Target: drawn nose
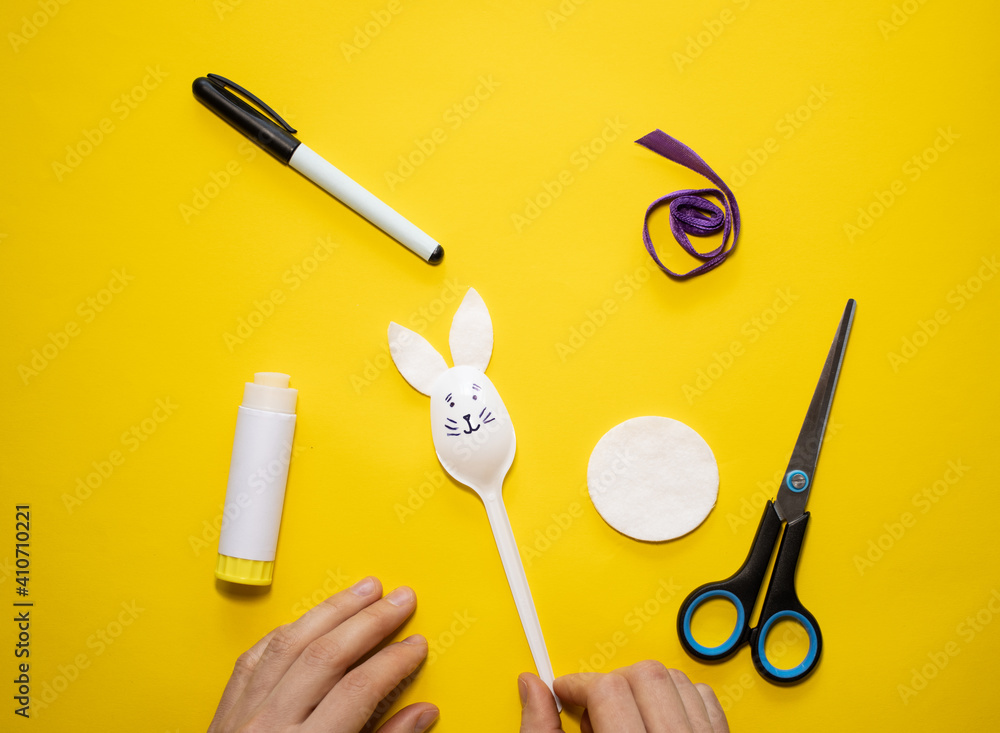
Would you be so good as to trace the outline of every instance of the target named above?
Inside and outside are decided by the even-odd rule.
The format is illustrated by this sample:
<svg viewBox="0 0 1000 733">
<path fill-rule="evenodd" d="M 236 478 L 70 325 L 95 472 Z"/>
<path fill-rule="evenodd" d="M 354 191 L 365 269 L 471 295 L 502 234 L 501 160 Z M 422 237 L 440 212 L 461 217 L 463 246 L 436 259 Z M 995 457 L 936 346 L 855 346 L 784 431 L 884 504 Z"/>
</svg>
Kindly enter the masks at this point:
<svg viewBox="0 0 1000 733">
<path fill-rule="evenodd" d="M 463 431 L 466 434 L 470 434 L 478 430 L 480 426 L 478 425 L 474 427 L 471 424 L 471 413 L 462 417 L 466 420 L 468 427 L 469 428 Z"/>
</svg>

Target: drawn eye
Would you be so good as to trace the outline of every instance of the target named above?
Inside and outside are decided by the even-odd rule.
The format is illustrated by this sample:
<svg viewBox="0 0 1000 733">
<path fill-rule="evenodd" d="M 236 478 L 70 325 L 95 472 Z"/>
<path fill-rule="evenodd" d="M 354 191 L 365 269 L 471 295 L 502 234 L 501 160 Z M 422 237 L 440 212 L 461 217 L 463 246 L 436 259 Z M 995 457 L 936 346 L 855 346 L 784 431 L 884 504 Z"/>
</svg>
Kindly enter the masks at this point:
<svg viewBox="0 0 1000 733">
<path fill-rule="evenodd" d="M 456 406 L 455 405 L 454 401 L 453 403 L 452 401 L 449 406 L 452 407 Z"/>
<path fill-rule="evenodd" d="M 445 401 L 448 402 L 450 407 L 454 407 L 456 405 L 455 404 L 452 400 L 452 393 L 450 393 L 445 397 Z"/>
<path fill-rule="evenodd" d="M 473 400 L 477 400 L 477 396 L 475 395 L 473 395 L 472 398 Z"/>
</svg>

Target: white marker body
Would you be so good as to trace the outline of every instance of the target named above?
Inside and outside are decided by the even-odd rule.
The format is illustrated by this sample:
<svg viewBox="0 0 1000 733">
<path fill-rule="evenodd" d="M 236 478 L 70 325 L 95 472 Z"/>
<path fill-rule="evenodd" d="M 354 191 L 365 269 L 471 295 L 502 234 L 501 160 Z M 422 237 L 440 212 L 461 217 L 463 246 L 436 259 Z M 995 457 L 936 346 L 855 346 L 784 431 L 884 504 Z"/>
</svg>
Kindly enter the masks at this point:
<svg viewBox="0 0 1000 733">
<path fill-rule="evenodd" d="M 296 416 L 293 412 L 297 390 L 260 385 L 260 381 L 246 385 L 244 404 L 239 406 L 219 542 L 219 553 L 230 557 L 269 562 L 274 560 L 291 455 Z"/>
<path fill-rule="evenodd" d="M 289 165 L 396 240 L 428 262 L 440 245 L 435 240 L 304 144 L 299 144 L 289 160 Z"/>
</svg>

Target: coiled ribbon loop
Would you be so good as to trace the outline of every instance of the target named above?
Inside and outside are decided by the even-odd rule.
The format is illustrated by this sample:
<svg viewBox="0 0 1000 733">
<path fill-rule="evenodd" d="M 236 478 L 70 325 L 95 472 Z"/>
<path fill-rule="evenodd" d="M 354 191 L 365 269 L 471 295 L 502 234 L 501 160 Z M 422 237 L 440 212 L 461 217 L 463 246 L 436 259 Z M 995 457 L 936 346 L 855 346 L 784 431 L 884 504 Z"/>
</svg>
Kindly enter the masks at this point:
<svg viewBox="0 0 1000 733">
<path fill-rule="evenodd" d="M 740 230 L 740 212 L 734 194 L 721 178 L 691 148 L 658 129 L 635 141 L 656 153 L 701 174 L 715 184 L 719 188 L 692 189 L 680 190 L 655 200 L 646 210 L 643 228 L 643 240 L 647 250 L 659 268 L 671 277 L 685 279 L 699 275 L 720 265 L 735 248 Z M 670 226 L 676 241 L 686 252 L 705 262 L 686 273 L 676 273 L 665 266 L 658 257 L 649 233 L 649 218 L 654 210 L 669 203 L 670 208 Z M 687 235 L 709 236 L 722 230 L 722 243 L 710 252 L 697 252 Z M 722 210 L 707 197 L 717 198 L 722 204 Z"/>
</svg>

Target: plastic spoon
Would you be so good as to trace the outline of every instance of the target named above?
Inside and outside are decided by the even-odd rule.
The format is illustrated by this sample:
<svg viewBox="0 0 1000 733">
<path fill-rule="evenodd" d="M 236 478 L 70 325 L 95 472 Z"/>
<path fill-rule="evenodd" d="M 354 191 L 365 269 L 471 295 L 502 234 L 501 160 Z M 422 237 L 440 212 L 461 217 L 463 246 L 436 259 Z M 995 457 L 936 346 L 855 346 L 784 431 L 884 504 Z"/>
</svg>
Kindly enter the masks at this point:
<svg viewBox="0 0 1000 733">
<path fill-rule="evenodd" d="M 470 420 L 461 420 L 459 429 L 453 428 L 455 418 L 449 423 L 449 402 L 432 400 L 432 434 L 437 455 L 443 467 L 455 479 L 475 491 L 483 501 L 505 572 L 539 677 L 552 689 L 554 675 L 523 566 L 502 497 L 502 484 L 512 464 L 516 448 L 515 434 L 509 414 L 492 382 L 483 374 L 468 367 L 457 367 L 451 370 L 454 388 L 449 395 L 451 404 L 488 405 L 491 419 L 474 418 L 475 412 L 469 412 Z M 461 440 L 454 440 L 455 431 L 463 434 Z M 561 703 L 553 691 L 558 710 L 562 709 Z"/>
</svg>

